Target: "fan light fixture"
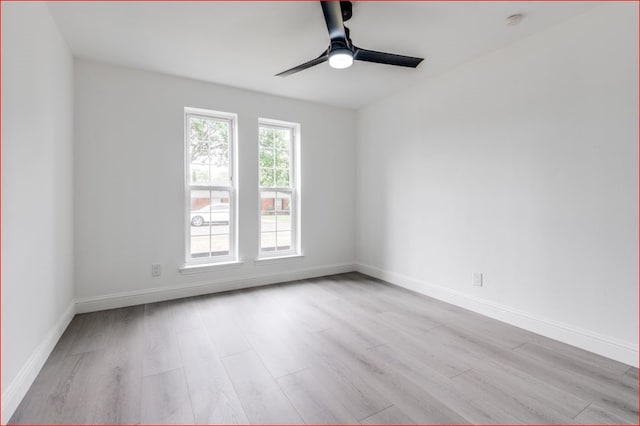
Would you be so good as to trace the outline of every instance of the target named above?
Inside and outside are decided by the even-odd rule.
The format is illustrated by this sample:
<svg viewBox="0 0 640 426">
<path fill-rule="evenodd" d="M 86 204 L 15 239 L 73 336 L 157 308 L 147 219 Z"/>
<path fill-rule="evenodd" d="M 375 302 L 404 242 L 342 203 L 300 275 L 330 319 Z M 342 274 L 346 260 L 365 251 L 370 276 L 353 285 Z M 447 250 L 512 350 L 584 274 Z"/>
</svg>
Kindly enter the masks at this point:
<svg viewBox="0 0 640 426">
<path fill-rule="evenodd" d="M 353 63 L 353 54 L 350 50 L 346 49 L 337 49 L 330 53 L 328 58 L 329 64 L 332 68 L 338 69 L 342 69 L 350 67 Z"/>
</svg>

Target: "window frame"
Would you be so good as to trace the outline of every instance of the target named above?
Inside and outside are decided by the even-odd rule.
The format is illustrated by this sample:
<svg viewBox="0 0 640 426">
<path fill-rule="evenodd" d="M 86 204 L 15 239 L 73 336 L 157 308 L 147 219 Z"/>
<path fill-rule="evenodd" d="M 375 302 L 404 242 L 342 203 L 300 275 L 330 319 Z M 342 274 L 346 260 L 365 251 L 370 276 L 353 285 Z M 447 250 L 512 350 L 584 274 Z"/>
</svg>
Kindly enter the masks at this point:
<svg viewBox="0 0 640 426">
<path fill-rule="evenodd" d="M 184 214 L 185 266 L 226 264 L 236 262 L 238 258 L 238 250 L 237 246 L 238 236 L 237 216 L 238 212 L 237 146 L 237 114 L 212 110 L 189 107 L 184 107 L 184 124 Z M 190 126 L 189 122 L 191 117 L 197 117 L 228 122 L 230 127 L 229 136 L 229 180 L 230 186 L 208 185 L 192 185 L 190 173 L 191 169 L 190 142 Z M 220 191 L 229 191 L 229 251 L 227 255 L 192 257 L 191 252 L 191 190 Z"/>
<path fill-rule="evenodd" d="M 258 251 L 257 261 L 264 260 L 302 256 L 301 245 L 301 201 L 300 144 L 301 127 L 299 123 L 263 118 L 258 118 L 258 160 L 257 164 L 258 178 Z M 260 150 L 259 129 L 262 127 L 277 129 L 286 129 L 291 131 L 290 162 L 290 168 L 289 187 L 262 187 L 260 184 L 260 164 L 259 160 Z M 262 230 L 262 191 L 275 192 L 287 192 L 290 194 L 291 240 L 290 248 L 286 250 L 277 250 L 269 251 L 263 251 L 261 246 Z"/>
</svg>

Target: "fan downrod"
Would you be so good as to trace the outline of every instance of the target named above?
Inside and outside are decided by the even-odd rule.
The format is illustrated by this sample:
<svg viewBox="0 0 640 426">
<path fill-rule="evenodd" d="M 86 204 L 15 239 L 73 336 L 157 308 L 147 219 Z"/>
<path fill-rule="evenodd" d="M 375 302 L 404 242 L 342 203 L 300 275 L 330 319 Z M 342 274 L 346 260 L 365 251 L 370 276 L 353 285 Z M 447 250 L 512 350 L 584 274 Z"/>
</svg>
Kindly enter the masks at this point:
<svg viewBox="0 0 640 426">
<path fill-rule="evenodd" d="M 347 21 L 352 18 L 353 8 L 352 2 L 350 1 L 340 1 L 340 4 L 343 21 Z"/>
</svg>

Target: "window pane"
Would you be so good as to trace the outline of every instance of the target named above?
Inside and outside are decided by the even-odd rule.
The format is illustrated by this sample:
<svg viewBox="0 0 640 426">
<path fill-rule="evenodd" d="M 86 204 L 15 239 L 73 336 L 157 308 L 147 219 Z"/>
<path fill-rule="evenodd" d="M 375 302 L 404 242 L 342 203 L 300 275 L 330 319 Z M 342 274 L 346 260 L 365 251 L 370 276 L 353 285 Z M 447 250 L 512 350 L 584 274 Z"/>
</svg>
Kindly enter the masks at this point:
<svg viewBox="0 0 640 426">
<path fill-rule="evenodd" d="M 270 149 L 260 149 L 259 161 L 260 167 L 266 169 L 273 169 L 275 165 L 275 157 L 274 150 Z"/>
<path fill-rule="evenodd" d="M 291 198 L 291 194 L 286 192 L 279 192 L 281 191 L 277 192 L 276 206 L 278 211 L 289 212 L 290 210 Z"/>
<path fill-rule="evenodd" d="M 266 212 L 273 212 L 275 209 L 275 201 L 276 193 L 269 191 L 260 191 L 261 200 L 261 204 L 260 208 L 261 210 L 261 214 L 266 214 Z"/>
<path fill-rule="evenodd" d="M 261 196 L 260 213 L 260 225 L 261 237 L 260 246 L 261 250 L 265 250 L 272 251 L 276 249 L 276 235 L 277 227 L 275 211 L 276 207 L 276 193 L 271 191 L 261 191 L 260 196 Z"/>
<path fill-rule="evenodd" d="M 261 235 L 260 246 L 262 251 L 270 251 L 289 250 L 291 246 L 291 193 L 285 192 L 261 191 L 261 208 L 260 225 Z"/>
<path fill-rule="evenodd" d="M 290 155 L 290 151 L 288 150 L 278 150 L 275 154 L 275 167 L 282 169 L 289 169 L 290 160 L 289 159 Z"/>
<path fill-rule="evenodd" d="M 211 240 L 211 256 L 224 255 L 229 255 L 229 237 L 228 233 L 225 235 L 212 235 Z"/>
<path fill-rule="evenodd" d="M 274 137 L 275 145 L 276 149 L 288 151 L 290 146 L 291 136 L 291 129 L 274 129 Z"/>
<path fill-rule="evenodd" d="M 196 184 L 201 184 L 206 185 L 210 181 L 209 170 L 209 166 L 206 162 L 205 164 L 201 163 L 196 163 L 192 162 L 190 169 L 190 175 L 191 183 Z"/>
<path fill-rule="evenodd" d="M 196 236 L 192 235 L 191 238 L 191 253 L 190 253 L 192 257 L 198 257 L 209 256 L 210 250 L 210 238 L 208 235 L 200 236 Z"/>
<path fill-rule="evenodd" d="M 230 186 L 230 177 L 228 167 L 221 168 L 223 167 L 213 168 L 210 174 L 210 181 L 212 186 Z"/>
<path fill-rule="evenodd" d="M 274 134 L 271 128 L 263 127 L 259 127 L 259 141 L 260 149 L 272 149 L 275 147 L 274 138 Z"/>
<path fill-rule="evenodd" d="M 277 217 L 273 214 L 265 214 L 260 216 L 261 224 L 261 232 L 275 232 L 276 230 L 276 223 Z"/>
<path fill-rule="evenodd" d="M 276 232 L 264 232 L 266 233 L 261 233 L 261 250 L 264 251 L 274 251 L 276 248 Z"/>
<path fill-rule="evenodd" d="M 259 178 L 260 186 L 265 187 L 291 187 L 290 175 L 291 163 L 291 145 L 292 133 L 291 129 L 283 128 L 259 127 Z"/>
<path fill-rule="evenodd" d="M 191 190 L 190 230 L 191 242 L 191 250 L 190 252 L 193 257 L 222 255 L 229 254 L 230 246 L 230 195 L 228 191 L 199 190 Z"/>
<path fill-rule="evenodd" d="M 275 186 L 274 177 L 274 170 L 272 169 L 265 169 L 261 168 L 260 171 L 260 186 L 265 187 L 271 187 Z"/>
<path fill-rule="evenodd" d="M 290 231 L 291 229 L 291 220 L 290 213 L 288 212 L 277 212 L 276 218 L 277 226 L 277 230 L 280 231 L 285 231 L 283 230 Z"/>
<path fill-rule="evenodd" d="M 191 184 L 202 185 L 211 185 L 226 186 L 230 185 L 229 173 L 230 125 L 229 121 L 210 118 L 189 116 L 189 130 L 190 178 Z"/>
<path fill-rule="evenodd" d="M 281 187 L 290 187 L 289 170 L 275 170 L 276 181 L 276 185 L 274 186 Z"/>
<path fill-rule="evenodd" d="M 287 250 L 291 248 L 291 232 L 289 231 L 278 231 L 277 234 L 276 238 L 277 244 L 277 250 Z"/>
</svg>

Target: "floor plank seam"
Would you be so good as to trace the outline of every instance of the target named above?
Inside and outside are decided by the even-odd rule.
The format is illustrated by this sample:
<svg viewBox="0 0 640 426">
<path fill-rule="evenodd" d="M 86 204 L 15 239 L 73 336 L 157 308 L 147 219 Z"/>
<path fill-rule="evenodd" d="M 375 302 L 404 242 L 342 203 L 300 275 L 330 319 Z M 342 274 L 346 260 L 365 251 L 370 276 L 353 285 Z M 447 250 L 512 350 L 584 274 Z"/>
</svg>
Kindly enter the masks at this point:
<svg viewBox="0 0 640 426">
<path fill-rule="evenodd" d="M 183 369 L 183 365 L 179 367 L 173 368 L 166 370 L 159 371 L 152 374 L 142 374 L 141 378 L 143 379 L 157 376 L 169 373 L 174 372 L 180 369 Z"/>
<path fill-rule="evenodd" d="M 252 346 L 251 348 L 243 350 L 236 352 L 230 353 L 223 356 L 218 355 L 219 359 L 222 360 L 239 355 L 246 353 L 246 352 L 255 351 L 255 348 Z"/>
<path fill-rule="evenodd" d="M 302 422 L 305 424 L 307 424 L 302 414 L 298 409 L 293 403 L 287 394 L 278 381 L 274 379 L 278 388 L 283 395 L 297 414 Z"/>
<path fill-rule="evenodd" d="M 527 344 L 531 342 L 526 341 L 524 342 L 523 342 L 516 346 L 510 349 L 513 351 L 515 351 Z"/>
<path fill-rule="evenodd" d="M 382 346 L 388 346 L 384 343 L 381 343 L 366 347 L 365 346 L 365 350 L 368 351 L 373 350 Z"/>
<path fill-rule="evenodd" d="M 227 367 L 224 362 L 223 363 L 221 359 L 221 363 L 224 370 L 236 395 L 238 396 L 238 401 L 249 423 L 251 423 L 251 419 L 249 419 L 248 411 L 246 406 L 242 399 L 243 398 L 239 398 L 239 393 L 237 388 L 236 385 L 232 379 L 231 381 L 231 375 L 230 375 Z M 249 351 L 245 351 L 243 352 L 247 352 Z"/>
<path fill-rule="evenodd" d="M 278 376 L 277 377 L 272 375 L 272 376 L 277 383 L 279 380 L 298 373 L 305 371 L 310 369 L 310 367 L 303 367 L 305 368 L 298 369 L 294 371 L 289 372 Z"/>
<path fill-rule="evenodd" d="M 465 370 L 454 375 L 448 378 L 451 379 L 451 380 L 460 376 L 464 374 L 473 370 L 473 368 L 468 368 L 470 369 Z"/>
<path fill-rule="evenodd" d="M 392 407 L 394 407 L 394 404 L 390 404 L 390 405 L 376 412 L 361 419 L 356 419 L 361 423 L 365 421 L 365 420 L 375 416 Z"/>
<path fill-rule="evenodd" d="M 192 391 L 191 390 L 189 385 L 189 381 L 187 377 L 185 368 L 184 367 L 185 363 L 184 360 L 184 356 L 180 347 L 180 345 L 178 345 L 178 349 L 180 353 L 181 359 L 183 365 L 182 369 L 183 377 L 184 378 L 187 390 L 187 394 L 189 401 L 193 418 L 194 420 L 194 424 L 197 423 L 196 414 L 193 404 L 191 396 Z"/>
<path fill-rule="evenodd" d="M 585 407 L 579 412 L 574 416 L 573 415 L 572 419 L 575 419 L 581 414 L 589 408 L 592 404 L 590 401 L 589 404 Z"/>
</svg>

